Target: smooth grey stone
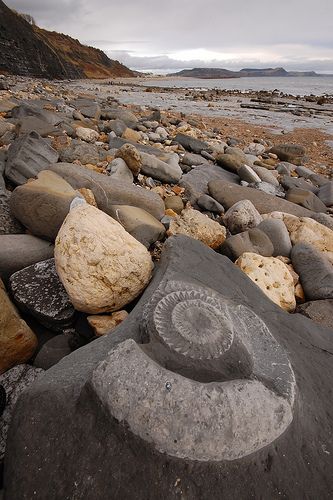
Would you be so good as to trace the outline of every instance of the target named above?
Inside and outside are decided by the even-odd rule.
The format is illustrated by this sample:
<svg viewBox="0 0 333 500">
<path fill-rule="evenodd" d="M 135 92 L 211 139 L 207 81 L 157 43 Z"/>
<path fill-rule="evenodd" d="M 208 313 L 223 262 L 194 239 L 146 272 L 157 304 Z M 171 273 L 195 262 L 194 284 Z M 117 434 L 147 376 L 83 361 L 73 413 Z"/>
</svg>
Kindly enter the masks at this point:
<svg viewBox="0 0 333 500">
<path fill-rule="evenodd" d="M 311 218 L 322 224 L 330 229 L 332 229 L 333 231 L 333 217 L 323 213 L 316 213 L 311 215 Z"/>
<path fill-rule="evenodd" d="M 270 195 L 277 196 L 275 197 L 283 198 L 285 197 L 285 193 L 282 187 L 280 186 L 276 186 L 272 184 L 267 182 L 261 181 L 262 182 L 248 184 L 250 185 L 248 186 L 258 190 Z"/>
<path fill-rule="evenodd" d="M 23 135 L 14 141 L 9 148 L 8 153 L 8 158 L 6 164 L 5 174 L 8 179 L 16 185 L 24 184 L 28 179 L 36 177 L 39 172 L 48 168 L 49 165 L 58 161 L 59 156 L 58 152 L 53 149 L 45 139 L 35 132 L 31 132 L 30 134 Z"/>
<path fill-rule="evenodd" d="M 227 170 L 234 173 L 234 174 L 238 174 L 238 170 L 245 164 L 246 164 L 246 158 L 242 158 L 242 157 L 236 154 L 231 154 L 223 153 L 225 154 L 220 154 L 216 157 L 216 161 L 218 165 Z"/>
<path fill-rule="evenodd" d="M 312 300 L 333 299 L 333 267 L 325 255 L 314 247 L 305 243 L 298 243 L 293 248 L 291 254 L 291 258 L 294 269 L 299 275 L 302 286 L 307 300 Z"/>
<path fill-rule="evenodd" d="M 251 201 L 245 199 L 238 202 L 228 209 L 224 216 L 224 222 L 227 227 L 232 234 L 239 233 L 255 227 L 259 225 L 262 220 L 262 217 L 254 206 Z"/>
<path fill-rule="evenodd" d="M 132 184 L 134 180 L 133 174 L 132 172 L 128 167 L 125 161 L 121 158 L 116 158 L 109 164 L 108 168 L 109 172 L 109 176 L 113 178 L 113 179 L 117 179 Z"/>
<path fill-rule="evenodd" d="M 289 201 L 295 203 L 304 207 L 314 212 L 326 212 L 326 205 L 313 193 L 309 191 L 297 188 L 292 188 L 287 192 L 286 199 Z"/>
<path fill-rule="evenodd" d="M 0 235 L 0 275 L 2 279 L 6 281 L 13 273 L 22 269 L 30 265 L 53 257 L 54 247 L 51 243 L 31 235 L 23 234 L 11 234 L 9 235 Z"/>
<path fill-rule="evenodd" d="M 3 413 L 0 417 L 0 461 L 2 461 L 4 457 L 6 445 L 6 440 L 10 423 L 14 414 L 15 405 L 19 397 L 44 371 L 26 364 L 21 364 L 14 367 L 2 374 L 0 374 L 0 383 L 3 387 L 6 393 L 6 405 Z"/>
<path fill-rule="evenodd" d="M 292 177 L 284 175 L 281 179 L 281 184 L 284 188 L 288 190 L 294 188 L 299 188 L 305 190 L 307 190 L 316 194 L 318 192 L 318 188 L 311 183 L 306 180 L 302 178 Z"/>
<path fill-rule="evenodd" d="M 138 120 L 134 113 L 125 109 L 117 108 L 110 108 L 106 109 L 102 109 L 101 112 L 101 118 L 104 120 L 114 120 L 118 119 L 123 121 L 127 126 L 131 128 L 132 125 L 138 122 Z"/>
<path fill-rule="evenodd" d="M 288 144 L 279 144 L 270 148 L 270 152 L 276 154 L 280 160 L 292 163 L 296 165 L 301 165 L 304 160 L 305 154 L 305 149 L 302 145 Z"/>
<path fill-rule="evenodd" d="M 333 206 L 333 182 L 331 181 L 325 184 L 319 188 L 317 195 L 320 200 L 328 207 L 329 207 Z"/>
<path fill-rule="evenodd" d="M 208 189 L 211 196 L 228 209 L 237 202 L 244 199 L 250 200 L 256 208 L 258 212 L 262 214 L 278 211 L 284 212 L 301 217 L 311 217 L 313 212 L 288 201 L 252 188 L 240 186 L 229 182 L 217 180 L 214 180 L 208 183 Z"/>
<path fill-rule="evenodd" d="M 45 123 L 55 126 L 59 124 L 63 120 L 64 116 L 61 114 L 50 111 L 43 109 L 43 103 L 34 100 L 29 102 L 24 102 L 12 110 L 11 113 L 12 118 L 16 120 L 20 120 L 28 118 L 36 118 Z"/>
<path fill-rule="evenodd" d="M 289 315 L 268 299 L 252 281 L 227 259 L 191 238 L 177 236 L 167 240 L 152 281 L 125 322 L 112 334 L 101 338 L 67 356 L 45 373 L 19 400 L 8 436 L 4 486 L 9 498 L 53 498 L 107 498 L 116 490 L 118 498 L 170 498 L 170 483 L 181 477 L 181 491 L 187 491 L 191 499 L 220 498 L 222 490 L 224 498 L 247 498 L 250 490 L 254 498 L 275 498 L 277 485 L 287 498 L 325 498 L 333 469 L 331 455 L 318 451 L 318 443 L 323 443 L 330 449 L 333 414 L 329 393 L 332 383 L 332 360 L 328 353 L 333 351 L 332 332 L 301 315 Z M 315 465 L 310 472 L 304 465 L 304 456 Z M 171 497 L 179 496 L 180 490 L 172 489 Z M 182 352 L 184 345 L 191 349 L 188 355 Z M 225 440 L 220 441 L 224 431 L 228 431 Z M 186 331 L 192 342 L 186 344 Z"/>
<path fill-rule="evenodd" d="M 204 157 L 200 154 L 191 153 L 187 152 L 183 157 L 181 161 L 184 164 L 190 166 L 198 166 L 206 163 L 209 164 L 209 162 L 203 158 Z"/>
<path fill-rule="evenodd" d="M 264 220 L 258 225 L 258 229 L 262 231 L 269 237 L 273 244 L 274 248 L 273 256 L 284 256 L 289 257 L 292 247 L 290 238 L 289 233 L 283 221 L 279 219 L 271 219 L 273 218 Z"/>
<path fill-rule="evenodd" d="M 88 118 L 99 119 L 101 114 L 101 109 L 98 103 L 93 101 L 92 99 L 82 98 L 78 98 L 72 103 L 75 108 L 80 111 L 80 112 L 83 116 Z"/>
<path fill-rule="evenodd" d="M 316 186 L 321 187 L 325 185 L 330 182 L 328 178 L 320 174 L 313 173 L 313 174 L 310 178 L 310 179 Z"/>
<path fill-rule="evenodd" d="M 256 156 L 258 156 L 265 152 L 266 148 L 265 146 L 259 143 L 252 142 L 244 149 L 244 153 Z"/>
<path fill-rule="evenodd" d="M 107 130 L 112 131 L 117 135 L 115 136 L 121 137 L 125 130 L 126 130 L 127 126 L 122 120 L 118 119 L 114 120 L 111 120 L 106 123 Z"/>
<path fill-rule="evenodd" d="M 79 160 L 81 164 L 95 164 L 106 159 L 107 153 L 103 148 L 99 148 L 97 145 L 88 143 L 77 139 L 74 139 L 69 146 L 60 150 L 59 157 L 59 161 L 65 163 L 73 163 L 75 160 Z"/>
<path fill-rule="evenodd" d="M 252 168 L 247 165 L 242 165 L 238 170 L 238 174 L 241 179 L 249 183 L 252 183 L 261 182 L 261 178 L 260 177 Z"/>
<path fill-rule="evenodd" d="M 311 179 L 312 175 L 313 177 L 314 172 L 310 169 L 304 166 L 297 166 L 296 170 L 295 168 L 297 174 L 301 177 L 305 178 L 306 179 Z"/>
<path fill-rule="evenodd" d="M 136 206 L 150 213 L 159 220 L 164 216 L 164 203 L 158 194 L 145 189 L 111 177 L 95 172 L 74 164 L 60 163 L 49 166 L 49 169 L 61 176 L 75 189 L 86 188 L 91 189 L 94 195 L 98 208 L 108 214 L 111 215 L 111 205 L 125 205 Z"/>
<path fill-rule="evenodd" d="M 61 331 L 72 324 L 74 320 L 75 311 L 56 271 L 54 258 L 39 262 L 14 273 L 10 278 L 9 283 L 10 290 L 15 301 L 19 309 L 34 316 L 46 327 L 56 331 Z"/>
<path fill-rule="evenodd" d="M 159 180 L 166 183 L 178 183 L 182 175 L 182 171 L 178 163 L 178 155 L 175 155 L 173 163 L 169 162 L 169 164 L 157 158 L 156 156 L 141 152 L 141 157 L 142 161 L 141 172 L 146 175 L 150 176 L 155 179 Z"/>
<path fill-rule="evenodd" d="M 180 214 L 184 208 L 184 204 L 182 198 L 179 196 L 169 196 L 164 200 L 165 208 L 167 209 L 171 209 L 178 214 Z"/>
<path fill-rule="evenodd" d="M 203 150 L 210 152 L 212 148 L 205 142 L 203 141 L 182 133 L 178 133 L 174 139 L 174 141 L 178 143 L 182 146 L 187 150 L 191 152 L 200 154 Z"/>
<path fill-rule="evenodd" d="M 47 370 L 56 364 L 67 355 L 71 354 L 71 349 L 68 342 L 69 336 L 64 334 L 60 334 L 55 336 L 44 344 L 38 353 L 33 363 L 34 367 L 44 369 L 42 370 Z"/>
<path fill-rule="evenodd" d="M 307 302 L 303 304 L 299 304 L 296 309 L 296 312 L 302 314 L 317 323 L 333 330 L 333 299 L 327 299 L 325 300 L 318 300 Z"/>
<path fill-rule="evenodd" d="M 201 155 L 204 159 L 215 162 L 215 157 L 210 153 L 207 151 L 203 150 L 202 152 L 201 150 Z"/>
<path fill-rule="evenodd" d="M 221 214 L 225 213 L 224 212 L 224 207 L 214 199 L 210 196 L 207 194 L 201 194 L 197 200 L 197 204 L 201 209 L 206 210 L 210 212 Z"/>
<path fill-rule="evenodd" d="M 155 156 L 162 161 L 168 163 L 175 164 L 175 157 L 178 164 L 180 158 L 174 153 L 169 153 L 162 150 L 153 146 L 141 144 L 137 143 L 133 141 L 120 138 L 116 138 L 109 138 L 109 144 L 110 150 L 116 149 L 120 149 L 124 144 L 131 144 L 135 146 L 141 153 L 146 153 L 146 154 Z"/>
<path fill-rule="evenodd" d="M 276 165 L 276 169 L 280 175 L 283 175 L 290 176 L 290 174 L 296 170 L 296 165 L 293 164 L 288 162 L 281 162 Z"/>
<path fill-rule="evenodd" d="M 251 167 L 253 170 L 259 177 L 263 182 L 269 183 L 277 187 L 279 186 L 279 183 L 278 179 L 274 176 L 273 171 L 267 170 L 266 168 L 255 165 Z"/>
<path fill-rule="evenodd" d="M 214 165 L 202 165 L 195 168 L 186 174 L 183 175 L 179 183 L 179 185 L 185 188 L 185 195 L 195 208 L 198 198 L 203 194 L 208 194 L 208 182 L 214 180 L 226 181 L 238 184 L 239 180 L 238 176 L 219 167 Z"/>
<path fill-rule="evenodd" d="M 226 239 L 220 249 L 220 252 L 228 257 L 233 261 L 234 261 L 244 253 L 249 252 L 256 253 L 263 256 L 268 257 L 272 256 L 274 251 L 273 243 L 265 233 L 257 228 L 253 228 L 238 234 L 233 235 Z"/>
</svg>

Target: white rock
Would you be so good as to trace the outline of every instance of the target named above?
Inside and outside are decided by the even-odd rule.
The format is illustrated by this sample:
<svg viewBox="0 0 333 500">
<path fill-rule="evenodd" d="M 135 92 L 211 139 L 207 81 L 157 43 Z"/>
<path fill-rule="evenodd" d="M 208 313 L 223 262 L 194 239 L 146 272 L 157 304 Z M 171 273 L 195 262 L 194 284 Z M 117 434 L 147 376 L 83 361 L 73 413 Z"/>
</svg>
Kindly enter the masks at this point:
<svg viewBox="0 0 333 500">
<path fill-rule="evenodd" d="M 76 133 L 77 137 L 87 142 L 96 142 L 99 136 L 98 132 L 92 129 L 83 127 L 79 127 L 76 129 Z"/>
<path fill-rule="evenodd" d="M 286 264 L 274 257 L 264 257 L 254 253 L 246 252 L 235 262 L 246 275 L 275 303 L 285 310 L 290 312 L 294 311 L 296 305 L 294 285 L 294 280 Z"/>
<path fill-rule="evenodd" d="M 139 295 L 149 282 L 153 266 L 151 256 L 145 247 L 129 234 L 125 230 L 119 223 L 100 210 L 88 204 L 84 204 L 74 207 L 68 214 L 58 234 L 55 244 L 55 261 L 58 274 L 76 310 L 94 314 L 119 310 Z"/>
</svg>

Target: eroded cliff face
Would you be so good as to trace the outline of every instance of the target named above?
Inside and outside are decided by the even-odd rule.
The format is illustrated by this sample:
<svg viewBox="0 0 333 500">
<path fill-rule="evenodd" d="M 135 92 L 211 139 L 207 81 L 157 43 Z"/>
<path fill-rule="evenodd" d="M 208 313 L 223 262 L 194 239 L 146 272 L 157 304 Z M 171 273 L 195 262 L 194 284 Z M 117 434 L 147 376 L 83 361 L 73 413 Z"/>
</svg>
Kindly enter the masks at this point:
<svg viewBox="0 0 333 500">
<path fill-rule="evenodd" d="M 82 45 L 79 41 L 65 35 L 46 31 L 30 24 L 21 16 L 12 11 L 0 0 L 0 73 L 18 74 L 19 75 L 61 79 L 127 77 L 136 76 L 133 72 L 118 62 L 110 59 L 101 50 Z"/>
</svg>

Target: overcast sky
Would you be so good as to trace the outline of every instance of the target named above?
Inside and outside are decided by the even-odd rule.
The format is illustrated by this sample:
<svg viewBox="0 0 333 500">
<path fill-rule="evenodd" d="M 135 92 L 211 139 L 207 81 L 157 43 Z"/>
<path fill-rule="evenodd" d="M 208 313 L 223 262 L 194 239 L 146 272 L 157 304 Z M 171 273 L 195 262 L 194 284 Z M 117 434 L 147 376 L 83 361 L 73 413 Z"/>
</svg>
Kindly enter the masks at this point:
<svg viewBox="0 0 333 500">
<path fill-rule="evenodd" d="M 333 73 L 333 0 L 168 0 L 163 2 L 154 0 L 9 0 L 5 1 L 8 6 L 32 15 L 40 27 L 68 34 L 86 44 L 101 48 L 112 58 L 117 59 L 134 69 L 177 69 L 203 66 L 236 69 L 248 67 L 283 66 L 287 69 L 314 70 Z"/>
</svg>

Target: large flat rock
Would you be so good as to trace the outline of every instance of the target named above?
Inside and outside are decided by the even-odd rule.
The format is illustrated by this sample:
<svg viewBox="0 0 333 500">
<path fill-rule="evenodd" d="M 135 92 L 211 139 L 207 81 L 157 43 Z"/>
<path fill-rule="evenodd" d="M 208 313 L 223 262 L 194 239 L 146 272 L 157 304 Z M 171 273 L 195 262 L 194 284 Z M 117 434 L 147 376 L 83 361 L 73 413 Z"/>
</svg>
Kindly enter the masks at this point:
<svg viewBox="0 0 333 500">
<path fill-rule="evenodd" d="M 235 498 L 278 498 L 282 493 L 285 498 L 329 498 L 332 490 L 333 409 L 329 396 L 333 381 L 332 362 L 333 342 L 331 330 L 317 325 L 301 315 L 289 315 L 268 299 L 255 284 L 226 258 L 187 236 L 176 236 L 168 240 L 153 280 L 127 319 L 113 332 L 72 353 L 50 369 L 20 397 L 9 432 L 5 462 L 5 482 L 6 500 L 38 498 L 75 498 L 104 499 L 114 495 L 121 499 L 178 498 L 185 494 L 190 499 Z"/>
</svg>

